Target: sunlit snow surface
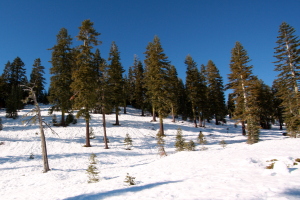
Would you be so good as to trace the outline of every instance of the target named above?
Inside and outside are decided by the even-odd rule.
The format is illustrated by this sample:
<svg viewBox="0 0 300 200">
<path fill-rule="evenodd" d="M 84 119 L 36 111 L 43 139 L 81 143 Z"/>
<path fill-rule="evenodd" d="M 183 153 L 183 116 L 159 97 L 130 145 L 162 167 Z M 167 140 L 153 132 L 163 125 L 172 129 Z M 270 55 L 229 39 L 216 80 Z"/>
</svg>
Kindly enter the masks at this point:
<svg viewBox="0 0 300 200">
<path fill-rule="evenodd" d="M 40 137 L 35 134 L 39 131 L 37 125 L 23 125 L 21 117 L 15 120 L 5 118 L 5 110 L 0 110 L 4 128 L 0 133 L 0 142 L 5 142 L 0 147 L 0 200 L 14 199 L 21 200 L 45 200 L 66 199 L 70 200 L 85 199 L 91 200 L 98 199 L 137 199 L 141 200 L 150 199 L 164 200 L 173 199 L 226 199 L 230 200 L 239 199 L 276 199 L 280 200 L 289 199 L 300 199 L 300 163 L 293 165 L 296 158 L 300 158 L 300 139 L 292 139 L 283 136 L 277 126 L 273 126 L 273 130 L 261 130 L 260 142 L 253 145 L 246 144 L 246 137 L 241 135 L 241 127 L 234 128 L 234 121 L 228 120 L 227 124 L 216 126 L 212 123 L 207 123 L 205 128 L 194 128 L 191 122 L 178 120 L 173 124 L 170 118 L 164 119 L 165 131 L 165 146 L 168 156 L 161 158 L 158 154 L 155 136 L 158 131 L 159 126 L 158 122 L 151 122 L 151 116 L 141 117 L 140 111 L 129 107 L 127 113 L 119 116 L 121 126 L 112 126 L 115 121 L 115 114 L 107 115 L 107 132 L 109 139 L 109 149 L 104 149 L 103 138 L 102 115 L 93 114 L 91 124 L 96 134 L 96 139 L 91 140 L 91 148 L 82 147 L 85 143 L 85 123 L 83 119 L 79 119 L 77 124 L 66 127 L 52 127 L 58 135 L 51 133 L 50 129 L 46 130 L 47 145 L 50 169 L 49 173 L 42 173 L 43 168 L 41 158 Z M 178 127 L 182 128 L 184 138 L 195 142 L 199 131 L 203 132 L 208 142 L 204 151 L 202 145 L 197 145 L 195 152 L 176 152 L 174 147 L 175 137 Z M 89 164 L 89 157 L 91 153 L 96 153 L 98 161 L 97 166 L 100 172 L 100 182 L 89 184 L 86 170 Z M 125 150 L 124 139 L 127 132 L 133 138 L 133 150 Z M 128 186 L 123 183 L 128 172 L 130 176 L 136 177 L 136 185 Z M 50 122 L 52 117 L 48 115 L 48 106 L 42 106 L 45 121 Z M 271 159 L 276 159 L 274 169 L 264 169 L 271 164 Z M 228 145 L 224 148 L 219 145 L 220 140 L 225 140 Z M 27 107 L 18 114 L 25 114 L 32 107 Z M 32 153 L 35 159 L 28 159 Z M 55 114 L 60 118 L 60 112 Z"/>
</svg>

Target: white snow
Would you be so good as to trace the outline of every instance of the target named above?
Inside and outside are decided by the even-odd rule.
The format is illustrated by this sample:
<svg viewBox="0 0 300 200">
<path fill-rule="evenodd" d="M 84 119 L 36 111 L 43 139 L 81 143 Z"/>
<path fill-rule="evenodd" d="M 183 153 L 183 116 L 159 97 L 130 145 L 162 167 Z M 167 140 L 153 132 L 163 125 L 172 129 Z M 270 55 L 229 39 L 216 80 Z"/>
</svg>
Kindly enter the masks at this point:
<svg viewBox="0 0 300 200">
<path fill-rule="evenodd" d="M 77 124 L 66 127 L 53 127 L 58 136 L 47 129 L 46 134 L 50 171 L 42 174 L 43 166 L 42 167 L 40 140 L 38 133 L 38 125 L 23 125 L 21 117 L 15 120 L 5 118 L 5 111 L 1 110 L 0 116 L 2 117 L 4 128 L 0 133 L 0 142 L 5 142 L 0 147 L 0 200 L 16 199 L 21 200 L 46 200 L 65 199 L 69 200 L 86 199 L 90 200 L 95 199 L 137 199 L 141 200 L 150 199 L 231 199 L 276 199 L 280 200 L 289 199 L 300 199 L 300 165 L 294 165 L 295 159 L 300 158 L 300 139 L 294 139 L 282 136 L 277 126 L 273 126 L 272 130 L 261 130 L 261 142 L 251 145 L 246 144 L 246 137 L 241 135 L 240 126 L 234 128 L 234 122 L 230 120 L 224 126 L 207 123 L 207 128 L 194 128 L 192 123 L 180 120 L 174 123 L 168 118 L 164 120 L 165 132 L 165 147 L 168 157 L 159 157 L 155 137 L 159 127 L 158 122 L 150 122 L 151 116 L 141 117 L 140 111 L 129 107 L 126 114 L 120 114 L 120 120 L 121 126 L 113 126 L 115 115 L 107 115 L 107 133 L 110 141 L 109 145 L 110 149 L 104 149 L 103 138 L 102 115 L 93 114 L 91 124 L 96 134 L 96 139 L 91 140 L 92 147 L 88 148 L 84 147 L 85 141 L 85 123 L 83 119 L 79 119 Z M 208 150 L 201 150 L 202 146 L 198 145 L 195 151 L 176 152 L 174 147 L 175 137 L 178 126 L 182 129 L 184 138 L 195 142 L 199 131 L 203 132 L 208 142 L 205 146 Z M 100 172 L 100 183 L 88 183 L 88 177 L 86 173 L 89 163 L 89 157 L 91 153 L 96 153 L 98 162 L 96 166 Z M 126 150 L 123 142 L 127 132 L 133 140 L 133 150 Z M 128 172 L 130 176 L 135 177 L 136 185 L 128 186 L 123 183 Z M 45 121 L 50 122 L 52 117 L 48 115 L 48 106 L 42 106 Z M 220 140 L 225 140 L 228 145 L 224 148 L 219 145 Z M 18 114 L 24 114 L 29 111 L 31 107 L 27 107 Z M 273 162 L 275 163 L 273 169 L 265 169 Z M 29 159 L 30 154 L 34 154 L 34 159 Z M 58 119 L 60 118 L 60 112 L 56 112 Z"/>
</svg>

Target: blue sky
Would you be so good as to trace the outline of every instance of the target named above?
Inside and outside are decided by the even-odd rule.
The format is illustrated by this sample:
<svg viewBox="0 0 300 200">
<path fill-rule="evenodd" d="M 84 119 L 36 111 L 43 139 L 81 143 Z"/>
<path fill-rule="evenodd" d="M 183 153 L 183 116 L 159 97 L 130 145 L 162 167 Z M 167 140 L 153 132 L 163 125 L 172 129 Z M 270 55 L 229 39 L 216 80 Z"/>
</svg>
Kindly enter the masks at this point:
<svg viewBox="0 0 300 200">
<path fill-rule="evenodd" d="M 296 34 L 300 36 L 300 17 L 299 13 L 300 5 L 300 0 L 157 0 L 53 0 L 49 1 L 43 0 L 13 0 L 0 2 L 0 41 L 0 74 L 8 60 L 12 62 L 18 55 L 22 59 L 26 66 L 28 77 L 31 72 L 33 63 L 36 58 L 40 58 L 45 68 L 48 89 L 51 51 L 47 50 L 56 44 L 56 36 L 61 28 L 66 28 L 74 39 L 73 42 L 74 46 L 80 44 L 75 37 L 80 32 L 78 28 L 83 20 L 90 19 L 94 24 L 94 28 L 101 33 L 99 38 L 103 43 L 99 47 L 102 58 L 107 58 L 112 41 L 116 42 L 121 53 L 121 61 L 126 73 L 133 62 L 134 53 L 138 55 L 140 59 L 144 61 L 144 54 L 147 44 L 152 41 L 155 35 L 159 36 L 163 48 L 170 61 L 177 69 L 179 77 L 185 79 L 186 73 L 185 58 L 189 53 L 197 63 L 206 65 L 208 60 L 212 60 L 219 69 L 225 83 L 227 83 L 227 76 L 230 72 L 229 66 L 231 51 L 236 41 L 240 41 L 248 52 L 253 68 L 253 74 L 257 76 L 270 86 L 278 73 L 274 71 L 273 57 L 280 24 L 285 21 L 296 29 Z"/>
</svg>

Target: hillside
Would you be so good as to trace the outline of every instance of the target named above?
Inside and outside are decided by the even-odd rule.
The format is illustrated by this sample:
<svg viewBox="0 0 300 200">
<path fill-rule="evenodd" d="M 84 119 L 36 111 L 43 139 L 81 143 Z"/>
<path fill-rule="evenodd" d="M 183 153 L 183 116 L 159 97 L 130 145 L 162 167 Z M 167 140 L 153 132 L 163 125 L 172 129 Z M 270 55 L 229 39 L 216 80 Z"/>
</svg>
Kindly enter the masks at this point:
<svg viewBox="0 0 300 200">
<path fill-rule="evenodd" d="M 0 142 L 5 143 L 0 146 L 0 198 L 5 200 L 14 199 L 40 200 L 66 199 L 70 200 L 87 199 L 203 199 L 300 199 L 300 163 L 294 165 L 295 159 L 300 158 L 300 139 L 293 139 L 283 136 L 275 125 L 272 130 L 261 130 L 260 142 L 252 145 L 246 144 L 246 137 L 241 135 L 240 125 L 235 129 L 233 121 L 228 120 L 227 124 L 216 126 L 212 123 L 208 123 L 206 128 L 194 128 L 192 123 L 179 120 L 173 124 L 169 118 L 164 120 L 165 126 L 165 146 L 168 156 L 161 158 L 158 154 L 155 136 L 159 127 L 158 122 L 150 122 L 151 116 L 141 117 L 140 111 L 129 107 L 127 110 L 128 114 L 120 114 L 120 120 L 121 126 L 113 126 L 115 115 L 107 115 L 107 131 L 110 149 L 104 149 L 102 125 L 102 116 L 93 113 L 91 123 L 97 137 L 91 141 L 92 148 L 85 148 L 85 123 L 83 119 L 79 119 L 77 124 L 66 127 L 53 127 L 57 135 L 47 128 L 46 133 L 50 172 L 42 173 L 43 168 L 42 164 L 40 142 L 37 125 L 22 125 L 21 117 L 15 120 L 5 118 L 5 111 L 1 110 L 0 116 L 3 122 L 4 128 L 0 133 Z M 184 138 L 195 142 L 199 131 L 203 132 L 208 142 L 205 146 L 208 150 L 202 150 L 202 145 L 197 145 L 196 151 L 176 152 L 174 147 L 175 137 L 178 126 L 182 129 Z M 100 182 L 89 184 L 86 170 L 89 164 L 90 153 L 96 153 L 98 161 L 96 165 L 100 172 Z M 133 150 L 125 150 L 123 142 L 127 133 L 133 138 Z M 127 173 L 136 178 L 136 186 L 125 186 L 124 181 Z M 45 121 L 50 122 L 52 117 L 48 115 L 48 106 L 42 106 Z M 266 169 L 272 159 L 276 159 L 274 169 Z M 228 145 L 224 148 L 218 144 L 221 140 L 225 140 Z M 20 116 L 29 111 L 30 106 L 18 113 Z M 28 159 L 32 153 L 35 159 Z M 55 113 L 59 119 L 59 112 Z"/>
</svg>

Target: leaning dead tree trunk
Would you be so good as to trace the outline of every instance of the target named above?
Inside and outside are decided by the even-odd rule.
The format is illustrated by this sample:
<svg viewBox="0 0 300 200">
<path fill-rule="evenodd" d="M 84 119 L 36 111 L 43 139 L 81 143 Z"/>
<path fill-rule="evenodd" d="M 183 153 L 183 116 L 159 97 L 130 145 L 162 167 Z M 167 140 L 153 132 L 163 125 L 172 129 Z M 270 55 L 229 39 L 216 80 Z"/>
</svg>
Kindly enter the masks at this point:
<svg viewBox="0 0 300 200">
<path fill-rule="evenodd" d="M 41 142 L 42 154 L 44 170 L 42 171 L 45 173 L 49 171 L 50 171 L 48 160 L 47 152 L 46 141 L 44 131 L 43 122 L 41 114 L 41 111 L 37 101 L 36 95 L 34 89 L 33 91 L 33 87 L 26 87 L 25 91 L 29 91 L 30 95 L 30 98 L 32 98 L 34 102 L 34 106 L 35 104 L 37 115 L 36 113 L 39 123 L 40 132 Z"/>
</svg>

